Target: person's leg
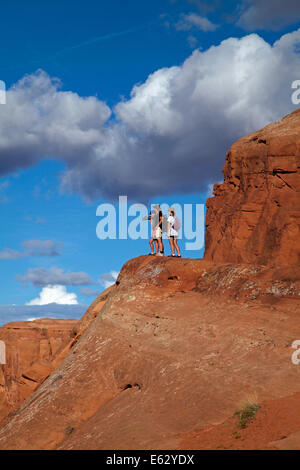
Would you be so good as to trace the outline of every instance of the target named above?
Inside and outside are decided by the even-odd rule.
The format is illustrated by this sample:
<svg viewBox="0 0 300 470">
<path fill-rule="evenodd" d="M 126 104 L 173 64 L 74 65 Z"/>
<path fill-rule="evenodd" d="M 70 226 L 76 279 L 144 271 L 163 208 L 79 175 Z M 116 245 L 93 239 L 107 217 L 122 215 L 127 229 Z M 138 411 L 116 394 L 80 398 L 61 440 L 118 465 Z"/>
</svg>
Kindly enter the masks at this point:
<svg viewBox="0 0 300 470">
<path fill-rule="evenodd" d="M 156 252 L 156 255 L 159 251 L 159 247 L 157 239 L 154 239 L 155 248 Z"/>
<path fill-rule="evenodd" d="M 174 236 L 174 243 L 178 256 L 181 256 L 180 250 L 178 244 L 177 240 Z"/>
<path fill-rule="evenodd" d="M 164 252 L 164 246 L 162 241 L 162 237 L 160 237 L 159 236 L 158 241 L 160 252 L 161 253 L 163 254 Z"/>
<path fill-rule="evenodd" d="M 156 236 L 158 243 L 160 252 L 159 255 L 163 256 L 164 254 L 164 248 L 162 240 L 162 231 L 160 227 L 156 229 Z"/>
<path fill-rule="evenodd" d="M 169 239 L 170 246 L 172 255 L 173 256 L 175 255 L 174 250 L 174 244 L 173 237 L 170 236 Z"/>
<path fill-rule="evenodd" d="M 154 239 L 152 238 L 150 238 L 149 243 L 151 251 L 151 255 L 153 253 L 154 255 L 154 248 L 153 243 Z"/>
</svg>

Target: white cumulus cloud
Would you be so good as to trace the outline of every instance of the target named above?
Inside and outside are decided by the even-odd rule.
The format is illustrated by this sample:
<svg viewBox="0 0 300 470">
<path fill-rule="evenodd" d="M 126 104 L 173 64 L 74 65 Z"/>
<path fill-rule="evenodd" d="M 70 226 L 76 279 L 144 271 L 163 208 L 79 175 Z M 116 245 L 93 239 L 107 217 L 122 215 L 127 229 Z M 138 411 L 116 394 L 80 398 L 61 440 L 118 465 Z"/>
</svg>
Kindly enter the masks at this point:
<svg viewBox="0 0 300 470">
<path fill-rule="evenodd" d="M 47 286 L 43 288 L 37 298 L 33 299 L 25 304 L 30 306 L 37 305 L 44 305 L 54 303 L 59 304 L 70 305 L 74 305 L 78 304 L 77 295 L 74 293 L 68 293 L 65 286 L 57 285 Z"/>
<path fill-rule="evenodd" d="M 94 284 L 95 283 L 91 277 L 87 273 L 83 272 L 64 272 L 63 269 L 53 266 L 48 270 L 45 268 L 29 268 L 23 276 L 17 274 L 16 277 L 20 282 L 25 283 L 31 283 L 37 287 L 43 287 L 51 285 L 72 285 L 76 286 L 83 285 Z"/>
<path fill-rule="evenodd" d="M 34 164 L 50 155 L 63 161 L 66 168 L 61 177 L 61 190 L 69 192 L 76 192 L 88 199 L 100 197 L 112 198 L 122 194 L 142 202 L 156 195 L 184 192 L 205 191 L 208 184 L 221 179 L 225 153 L 233 142 L 244 135 L 282 117 L 295 109 L 291 101 L 291 83 L 299 78 L 300 62 L 300 29 L 283 36 L 272 45 L 255 33 L 241 38 L 229 38 L 206 50 L 195 50 L 182 65 L 160 69 L 149 75 L 145 82 L 134 86 L 128 100 L 120 101 L 112 111 L 106 104 L 95 97 L 83 98 L 72 92 L 61 91 L 59 81 L 52 79 L 43 71 L 25 77 L 7 92 L 7 105 L 0 107 L 0 176 Z"/>
</svg>

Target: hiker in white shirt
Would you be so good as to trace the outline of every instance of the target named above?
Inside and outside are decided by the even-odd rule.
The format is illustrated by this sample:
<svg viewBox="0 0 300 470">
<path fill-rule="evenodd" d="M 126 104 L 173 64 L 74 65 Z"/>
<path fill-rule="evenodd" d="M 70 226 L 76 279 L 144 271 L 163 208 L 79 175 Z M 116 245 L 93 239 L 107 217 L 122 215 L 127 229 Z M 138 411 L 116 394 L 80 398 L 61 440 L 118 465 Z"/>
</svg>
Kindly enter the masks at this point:
<svg viewBox="0 0 300 470">
<path fill-rule="evenodd" d="M 174 227 L 175 226 L 176 228 L 176 223 L 175 210 L 172 208 L 169 209 L 168 226 L 168 236 L 171 250 L 172 254 L 172 257 L 175 257 L 175 250 L 176 248 L 178 258 L 182 256 L 181 255 L 179 247 L 177 242 L 178 232 Z"/>
</svg>

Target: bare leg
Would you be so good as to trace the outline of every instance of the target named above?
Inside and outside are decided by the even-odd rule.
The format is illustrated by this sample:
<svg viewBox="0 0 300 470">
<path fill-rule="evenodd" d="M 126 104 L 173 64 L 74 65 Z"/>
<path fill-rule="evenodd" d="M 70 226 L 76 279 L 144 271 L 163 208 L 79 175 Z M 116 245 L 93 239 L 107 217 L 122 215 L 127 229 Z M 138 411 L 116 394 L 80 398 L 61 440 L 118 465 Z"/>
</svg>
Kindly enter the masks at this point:
<svg viewBox="0 0 300 470">
<path fill-rule="evenodd" d="M 149 241 L 150 249 L 151 249 L 151 253 L 154 253 L 154 248 L 153 241 L 154 241 L 152 237 Z"/>
<path fill-rule="evenodd" d="M 178 255 L 181 256 L 180 250 L 178 245 L 177 240 L 178 239 L 174 238 L 174 244 Z"/>
<path fill-rule="evenodd" d="M 163 252 L 164 250 L 163 241 L 162 243 L 162 238 L 160 237 L 156 240 L 158 240 L 158 244 L 159 246 L 160 252 Z"/>
<path fill-rule="evenodd" d="M 174 255 L 174 241 L 172 237 L 170 237 L 169 240 L 169 242 L 171 250 L 172 255 Z"/>
<path fill-rule="evenodd" d="M 159 248 L 157 239 L 154 240 L 154 242 L 156 251 L 156 255 L 159 251 Z"/>
</svg>

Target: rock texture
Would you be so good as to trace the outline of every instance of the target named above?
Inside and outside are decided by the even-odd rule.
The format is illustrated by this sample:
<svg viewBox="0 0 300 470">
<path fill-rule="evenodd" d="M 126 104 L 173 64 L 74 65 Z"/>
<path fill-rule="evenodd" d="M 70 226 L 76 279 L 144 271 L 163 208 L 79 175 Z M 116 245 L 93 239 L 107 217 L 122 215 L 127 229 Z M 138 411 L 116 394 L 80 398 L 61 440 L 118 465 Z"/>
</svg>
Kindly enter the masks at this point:
<svg viewBox="0 0 300 470">
<path fill-rule="evenodd" d="M 279 121 L 271 124 L 261 130 L 244 137 L 232 145 L 226 156 L 226 162 L 224 168 L 224 183 L 214 185 L 214 197 L 207 200 L 205 255 L 205 259 L 217 262 L 255 263 L 267 265 L 300 264 L 300 109 Z"/>
<path fill-rule="evenodd" d="M 177 449 L 183 441 L 182 434 L 204 427 L 217 425 L 229 418 L 250 393 L 256 394 L 259 403 L 272 399 L 279 399 L 300 391 L 299 369 L 291 363 L 292 341 L 300 336 L 299 313 L 299 269 L 294 268 L 294 280 L 288 280 L 288 270 L 283 280 L 274 268 L 255 268 L 244 265 L 215 265 L 207 261 L 178 259 L 145 256 L 129 261 L 123 268 L 115 286 L 108 293 L 104 305 L 100 295 L 86 315 L 86 326 L 75 333 L 80 337 L 73 344 L 70 351 L 51 375 L 20 406 L 0 430 L 0 449 Z M 256 293 L 247 290 L 255 283 Z M 277 289 L 270 288 L 274 283 L 282 287 Z"/>
<path fill-rule="evenodd" d="M 204 449 L 211 450 L 215 449 L 260 450 L 299 450 L 300 436 L 300 394 L 299 392 L 289 396 L 264 402 L 260 404 L 260 408 L 252 422 L 245 428 L 240 428 L 238 424 L 238 420 L 236 416 L 232 416 L 219 425 L 207 427 L 188 433 L 183 434 L 178 449 Z"/>
<path fill-rule="evenodd" d="M 114 287 L 110 287 L 101 293 L 89 307 L 83 317 L 79 320 L 42 319 L 31 321 L 12 322 L 0 327 L 0 339 L 6 343 L 6 364 L 0 367 L 0 420 L 19 406 L 55 369 L 69 352 L 89 325 L 96 317 L 105 303 L 109 293 Z M 9 420 L 10 414 L 4 422 Z"/>
<path fill-rule="evenodd" d="M 65 343 L 70 341 L 70 336 L 73 328 L 78 320 L 40 319 L 42 320 L 12 322 L 5 325 L 0 328 L 0 340 L 4 341 L 6 346 L 6 365 L 0 365 L 0 419 L 14 409 L 40 385 L 50 374 L 55 367 L 55 358 L 60 352 L 62 347 Z"/>
</svg>

